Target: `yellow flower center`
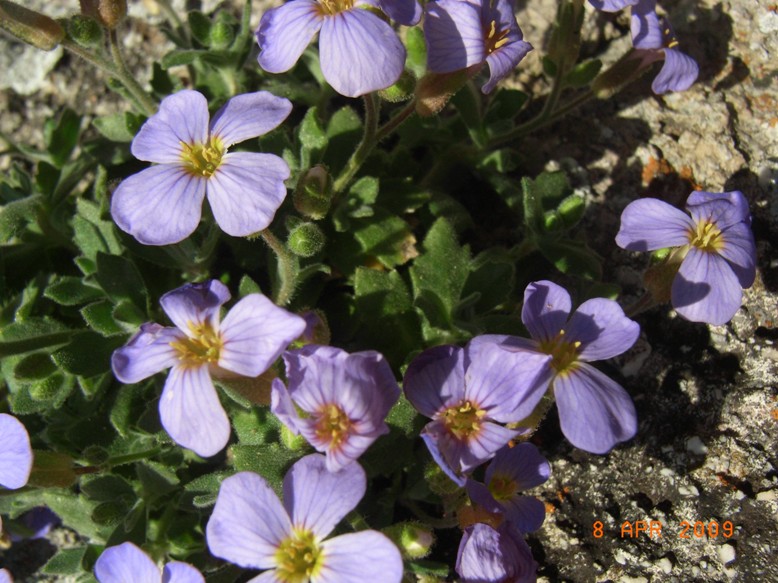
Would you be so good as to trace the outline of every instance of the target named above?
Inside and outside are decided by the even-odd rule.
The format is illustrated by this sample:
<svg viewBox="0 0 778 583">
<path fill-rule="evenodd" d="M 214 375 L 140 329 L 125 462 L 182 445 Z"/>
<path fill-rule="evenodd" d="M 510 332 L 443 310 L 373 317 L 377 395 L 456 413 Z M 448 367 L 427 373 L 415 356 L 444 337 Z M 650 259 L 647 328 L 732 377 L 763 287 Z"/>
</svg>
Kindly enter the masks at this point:
<svg viewBox="0 0 778 583">
<path fill-rule="evenodd" d="M 193 335 L 172 341 L 169 345 L 177 351 L 179 359 L 184 366 L 200 366 L 204 364 L 214 364 L 218 363 L 223 342 L 220 334 L 207 323 L 197 324 L 190 322 L 189 327 Z"/>
<path fill-rule="evenodd" d="M 276 572 L 277 578 L 286 583 L 306 583 L 320 570 L 323 560 L 322 550 L 317 542 L 313 533 L 308 530 L 295 530 L 292 535 L 281 542 L 275 554 L 277 563 Z"/>
<path fill-rule="evenodd" d="M 689 240 L 690 244 L 705 252 L 718 253 L 724 246 L 724 242 L 721 231 L 713 222 L 707 221 L 701 221 L 697 224 L 695 229 L 690 229 L 687 235 Z"/>
<path fill-rule="evenodd" d="M 317 437 L 323 441 L 330 443 L 330 447 L 337 448 L 348 436 L 351 425 L 351 421 L 345 412 L 335 404 L 328 404 L 321 408 L 317 415 L 318 417 L 315 423 L 315 432 Z"/>
<path fill-rule="evenodd" d="M 540 347 L 541 351 L 552 356 L 551 367 L 559 374 L 567 371 L 578 361 L 578 350 L 581 345 L 581 341 L 570 342 L 565 339 L 565 331 L 561 330 L 553 339 L 540 342 Z"/>
<path fill-rule="evenodd" d="M 498 31 L 496 27 L 496 21 L 492 20 L 489 28 L 486 32 L 486 46 L 487 54 L 490 54 L 504 45 L 508 42 L 507 36 L 510 30 L 504 30 Z"/>
<path fill-rule="evenodd" d="M 460 440 L 464 440 L 468 439 L 479 432 L 487 411 L 479 408 L 474 404 L 466 399 L 458 404 L 444 410 L 441 416 L 443 424 L 450 433 Z"/>
<path fill-rule="evenodd" d="M 333 15 L 352 9 L 354 5 L 354 0 L 319 0 L 319 10 L 321 15 Z"/>
<path fill-rule="evenodd" d="M 192 175 L 208 178 L 212 176 L 220 165 L 226 149 L 219 138 L 213 136 L 207 144 L 199 144 L 191 145 L 181 142 L 181 157 L 185 167 Z"/>
<path fill-rule="evenodd" d="M 508 500 L 516 496 L 519 490 L 518 488 L 518 484 L 507 476 L 496 475 L 492 477 L 491 481 L 489 483 L 488 488 L 495 500 L 499 501 Z"/>
</svg>

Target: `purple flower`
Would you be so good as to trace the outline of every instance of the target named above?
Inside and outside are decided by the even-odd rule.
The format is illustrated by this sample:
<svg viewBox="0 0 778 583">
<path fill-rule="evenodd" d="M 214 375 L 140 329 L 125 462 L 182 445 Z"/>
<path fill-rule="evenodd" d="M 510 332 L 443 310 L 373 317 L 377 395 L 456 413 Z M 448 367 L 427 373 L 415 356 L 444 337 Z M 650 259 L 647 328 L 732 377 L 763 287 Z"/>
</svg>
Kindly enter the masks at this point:
<svg viewBox="0 0 778 583">
<path fill-rule="evenodd" d="M 325 346 L 309 345 L 301 349 L 284 353 L 289 383 L 289 391 L 280 379 L 274 379 L 272 387 L 272 410 L 290 430 L 303 436 L 318 451 L 326 454 L 326 466 L 331 471 L 336 471 L 355 460 L 381 435 L 388 433 L 389 429 L 384 420 L 401 393 L 390 367 L 381 354 L 371 351 L 349 354 L 341 349 Z M 304 413 L 298 414 L 296 406 Z"/>
<path fill-rule="evenodd" d="M 13 523 L 9 526 L 8 531 L 10 531 L 11 540 L 15 542 L 27 539 L 36 539 L 43 538 L 56 526 L 60 524 L 60 518 L 46 506 L 38 506 L 26 512 Z"/>
<path fill-rule="evenodd" d="M 130 541 L 125 543 L 105 549 L 96 562 L 94 568 L 94 574 L 99 583 L 204 583 L 203 575 L 199 571 L 189 564 L 175 561 L 167 563 L 161 572 L 157 565 L 139 548 Z"/>
<path fill-rule="evenodd" d="M 557 403 L 562 431 L 568 440 L 577 447 L 592 453 L 606 453 L 617 444 L 634 436 L 637 426 L 635 409 L 630 397 L 621 386 L 587 363 L 611 358 L 628 350 L 639 336 L 639 325 L 625 316 L 623 310 L 615 301 L 599 298 L 587 300 L 571 315 L 571 299 L 566 290 L 549 281 L 538 281 L 528 285 L 525 291 L 521 317 L 533 340 L 510 336 L 490 335 L 477 337 L 470 343 L 478 346 L 497 342 L 507 349 L 544 353 L 551 356 L 549 364 L 553 376 L 550 384 Z"/>
<path fill-rule="evenodd" d="M 29 436 L 23 424 L 16 418 L 8 414 L 0 413 L 0 485 L 9 489 L 17 489 L 23 487 L 28 481 L 32 467 L 33 457 Z"/>
<path fill-rule="evenodd" d="M 531 583 L 536 581 L 537 564 L 534 560 L 527 544 L 511 524 L 505 521 L 497 530 L 486 524 L 478 523 L 465 529 L 458 551 L 455 570 L 461 578 L 462 583 Z"/>
<path fill-rule="evenodd" d="M 294 582 L 299 583 L 399 583 L 404 572 L 400 552 L 386 536 L 373 530 L 345 534 L 325 540 L 335 527 L 360 501 L 366 491 L 366 475 L 358 463 L 349 464 L 335 473 L 327 470 L 324 455 L 312 454 L 297 461 L 285 476 L 283 484 L 283 504 L 263 478 L 251 472 L 241 472 L 223 481 L 206 532 L 207 544 L 212 554 L 245 568 L 267 570 L 253 581 L 268 583 Z"/>
<path fill-rule="evenodd" d="M 204 96 L 197 91 L 185 90 L 163 99 L 158 112 L 147 120 L 133 140 L 131 150 L 136 158 L 156 164 L 124 180 L 112 195 L 111 213 L 118 226 L 146 245 L 164 245 L 179 242 L 191 234 L 197 227 L 201 217 L 202 200 L 206 194 L 215 219 L 223 231 L 232 236 L 247 236 L 267 228 L 286 195 L 285 181 L 289 176 L 289 167 L 280 157 L 271 154 L 227 151 L 232 145 L 264 134 L 278 126 L 290 113 L 292 106 L 288 100 L 263 91 L 236 96 L 226 102 L 209 122 L 208 104 Z"/>
<path fill-rule="evenodd" d="M 672 284 L 671 295 L 672 305 L 681 316 L 692 321 L 721 325 L 729 321 L 740 307 L 743 288 L 751 287 L 755 278 L 755 243 L 750 227 L 751 220 L 747 201 L 740 191 L 714 193 L 695 191 L 688 197 L 686 206 L 691 218 L 678 209 L 657 199 L 650 198 L 633 201 L 623 211 L 620 229 L 615 242 L 622 248 L 638 251 L 649 251 L 669 247 L 676 248 L 670 259 L 682 262 Z"/>
<path fill-rule="evenodd" d="M 13 579 L 10 572 L 6 569 L 0 569 L 0 583 L 13 583 Z"/>
<path fill-rule="evenodd" d="M 305 327 L 303 319 L 276 306 L 262 294 L 250 294 L 240 300 L 220 323 L 220 308 L 231 298 L 228 289 L 220 281 L 213 280 L 199 284 L 188 284 L 162 296 L 159 303 L 177 328 L 147 322 L 130 340 L 127 345 L 115 351 L 112 357 L 112 367 L 117 378 L 124 383 L 136 383 L 167 368 L 173 368 L 166 381 L 159 405 L 162 425 L 175 442 L 205 457 L 218 453 L 227 443 L 230 433 L 230 425 L 211 380 L 211 375 L 256 377 L 268 369 L 290 342 L 302 333 Z"/>
<path fill-rule="evenodd" d="M 490 93 L 499 81 L 506 77 L 533 47 L 524 40 L 514 14 L 513 0 L 438 0 L 427 3 L 424 25 L 424 31 L 427 44 L 428 70 L 437 73 L 448 73 L 487 63 L 490 70 L 490 79 L 481 87 L 484 93 Z"/>
<path fill-rule="evenodd" d="M 465 349 L 452 346 L 439 346 L 425 351 L 412 361 L 405 374 L 404 387 L 407 398 L 420 413 L 433 419 L 422 431 L 421 436 L 435 460 L 449 477 L 462 487 L 466 483 L 463 475 L 489 459 L 520 432 L 499 424 L 519 422 L 530 414 L 542 397 L 549 380 L 549 356 L 524 351 L 520 352 L 509 350 L 495 343 L 481 346 L 475 351 L 471 342 Z"/>
<path fill-rule="evenodd" d="M 399 23 L 408 26 L 418 23 L 421 15 L 421 8 L 416 0 L 293 0 L 264 13 L 256 33 L 256 38 L 261 50 L 258 60 L 261 67 L 271 73 L 282 73 L 293 67 L 316 33 L 320 31 L 319 42 L 321 70 L 326 81 L 341 95 L 355 97 L 388 87 L 395 83 L 403 72 L 406 55 L 405 49 L 390 25 L 372 10 L 380 10 Z"/>
<path fill-rule="evenodd" d="M 631 32 L 633 45 L 642 58 L 641 66 L 647 66 L 656 61 L 664 59 L 662 68 L 652 84 L 652 90 L 657 94 L 663 94 L 669 91 L 685 91 L 698 79 L 699 67 L 693 59 L 676 48 L 679 44 L 668 21 L 656 13 L 656 0 L 589 0 L 594 7 L 603 11 L 614 12 L 629 6 L 631 10 Z"/>
<path fill-rule="evenodd" d="M 547 481 L 550 474 L 549 464 L 534 445 L 527 443 L 521 443 L 511 447 L 505 447 L 498 452 L 487 468 L 485 476 L 485 484 L 468 479 L 466 488 L 471 500 L 491 513 L 502 515 L 524 533 L 532 532 L 540 528 L 545 518 L 545 505 L 534 496 L 522 496 L 519 492 L 533 488 Z"/>
</svg>

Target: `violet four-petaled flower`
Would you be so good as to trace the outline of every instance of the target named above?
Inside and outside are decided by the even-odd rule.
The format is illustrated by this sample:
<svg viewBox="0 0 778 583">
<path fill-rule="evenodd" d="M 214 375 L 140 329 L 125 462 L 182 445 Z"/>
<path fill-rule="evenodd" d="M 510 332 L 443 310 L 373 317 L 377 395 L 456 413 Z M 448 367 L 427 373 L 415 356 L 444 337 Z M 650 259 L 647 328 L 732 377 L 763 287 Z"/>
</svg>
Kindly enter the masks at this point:
<svg viewBox="0 0 778 583">
<path fill-rule="evenodd" d="M 520 534 L 509 522 L 504 522 L 496 529 L 486 524 L 478 523 L 466 528 L 459 546 L 455 568 L 463 583 L 533 583 L 536 579 L 537 563 L 533 558 L 529 547 Z"/>
<path fill-rule="evenodd" d="M 33 455 L 28 432 L 24 426 L 16 417 L 0 412 L 0 485 L 9 489 L 18 489 L 25 485 L 29 478 L 33 462 Z"/>
<path fill-rule="evenodd" d="M 145 552 L 131 542 L 127 542 L 105 549 L 95 563 L 94 570 L 95 578 L 101 583 L 204 583 L 204 577 L 197 569 L 187 563 L 175 561 L 167 563 L 161 573 L 158 567 Z"/>
<path fill-rule="evenodd" d="M 669 91 L 685 91 L 698 79 L 699 67 L 693 59 L 676 48 L 679 44 L 668 21 L 657 14 L 656 10 L 657 0 L 590 0 L 591 4 L 598 9 L 609 12 L 614 12 L 629 6 L 631 10 L 631 32 L 633 45 L 642 58 L 642 66 L 647 66 L 656 61 L 664 59 L 663 67 L 652 83 L 652 90 L 657 94 L 663 94 Z"/>
<path fill-rule="evenodd" d="M 336 471 L 355 460 L 381 435 L 388 433 L 389 429 L 384 420 L 389 411 L 399 397 L 400 391 L 390 367 L 382 355 L 372 350 L 350 354 L 336 347 L 309 345 L 299 350 L 284 353 L 289 385 L 288 391 L 281 379 L 275 379 L 272 386 L 271 409 L 289 429 L 304 436 L 307 441 L 319 451 L 326 454 L 326 466 L 331 471 Z M 299 415 L 295 406 L 299 407 L 304 416 Z"/>
<path fill-rule="evenodd" d="M 162 425 L 177 443 L 205 457 L 218 453 L 229 441 L 230 425 L 211 380 L 211 375 L 255 377 L 267 370 L 293 340 L 306 328 L 303 319 L 278 307 L 262 294 L 249 294 L 237 302 L 221 322 L 219 309 L 231 298 L 228 289 L 216 279 L 200 284 L 188 284 L 162 296 L 159 303 L 177 328 L 146 322 L 127 344 L 112 355 L 112 368 L 117 378 L 124 383 L 136 383 L 172 366 L 160 399 L 159 408 Z"/>
<path fill-rule="evenodd" d="M 256 38 L 261 50 L 258 59 L 261 68 L 272 73 L 282 73 L 292 68 L 318 31 L 321 69 L 324 78 L 338 93 L 350 97 L 355 97 L 388 87 L 395 83 L 403 72 L 406 55 L 406 50 L 389 24 L 373 11 L 380 10 L 400 24 L 411 26 L 419 21 L 422 9 L 416 0 L 293 0 L 264 13 L 256 33 Z"/>
<path fill-rule="evenodd" d="M 235 96 L 227 101 L 209 122 L 208 102 L 201 93 L 191 90 L 184 90 L 163 99 L 158 112 L 148 119 L 133 140 L 131 150 L 136 158 L 156 164 L 125 179 L 114 192 L 110 212 L 118 226 L 145 245 L 164 245 L 179 242 L 194 232 L 200 222 L 203 197 L 207 197 L 216 222 L 223 231 L 232 236 L 248 236 L 264 229 L 271 223 L 286 194 L 285 181 L 291 173 L 285 161 L 272 154 L 245 152 L 228 152 L 229 146 L 264 134 L 278 126 L 293 109 L 290 101 L 263 91 Z"/>
<path fill-rule="evenodd" d="M 755 243 L 750 226 L 751 218 L 747 201 L 740 191 L 717 193 L 694 191 L 687 200 L 686 206 L 691 218 L 680 210 L 660 200 L 649 198 L 634 201 L 628 205 L 622 213 L 620 229 L 615 242 L 622 248 L 637 251 L 650 251 L 668 247 L 677 248 L 671 258 L 682 261 L 671 286 L 671 303 L 680 315 L 691 321 L 722 325 L 732 318 L 741 305 L 742 289 L 750 287 L 755 280 Z"/>
<path fill-rule="evenodd" d="M 404 572 L 400 551 L 385 535 L 373 530 L 345 534 L 325 540 L 335 527 L 360 501 L 366 490 L 366 474 L 358 463 L 349 464 L 337 472 L 329 472 L 323 455 L 313 454 L 298 460 L 285 476 L 283 484 L 283 504 L 263 478 L 251 472 L 241 472 L 222 481 L 214 509 L 206 529 L 207 544 L 212 554 L 245 568 L 267 570 L 251 581 L 309 583 L 399 583 Z"/>
<path fill-rule="evenodd" d="M 536 281 L 525 288 L 522 319 L 533 340 L 511 336 L 491 335 L 476 337 L 471 343 L 478 347 L 496 342 L 509 349 L 542 353 L 550 356 L 551 387 L 556 400 L 562 432 L 574 446 L 592 453 L 605 454 L 618 443 L 630 439 L 637 430 L 636 412 L 632 400 L 622 387 L 588 363 L 594 361 L 608 359 L 623 353 L 633 345 L 639 334 L 639 325 L 625 316 L 622 309 L 615 301 L 601 298 L 590 299 L 581 304 L 571 316 L 571 298 L 567 291 L 550 281 Z"/>
<path fill-rule="evenodd" d="M 520 492 L 536 487 L 548 480 L 550 473 L 550 467 L 547 461 L 532 443 L 521 443 L 511 447 L 505 447 L 499 451 L 487 467 L 483 484 L 471 479 L 467 480 L 466 489 L 472 501 L 491 513 L 501 515 L 523 533 L 533 532 L 541 526 L 545 518 L 545 506 L 541 501 L 532 496 L 521 495 Z"/>
<path fill-rule="evenodd" d="M 446 345 L 428 349 L 415 358 L 408 367 L 404 380 L 404 388 L 407 398 L 420 413 L 433 419 L 422 431 L 421 435 L 431 454 L 443 471 L 461 487 L 465 484 L 465 474 L 491 458 L 520 432 L 500 424 L 519 422 L 530 414 L 543 396 L 550 377 L 548 365 L 552 357 L 543 354 L 513 351 L 495 343 L 479 346 L 479 351 L 472 351 L 472 342 L 465 349 Z"/>
<path fill-rule="evenodd" d="M 514 14 L 513 0 L 435 0 L 428 3 L 425 8 L 424 32 L 427 45 L 428 70 L 437 73 L 448 73 L 487 63 L 490 70 L 490 79 L 481 87 L 484 93 L 490 93 L 499 81 L 509 74 L 533 47 L 524 40 Z"/>
</svg>

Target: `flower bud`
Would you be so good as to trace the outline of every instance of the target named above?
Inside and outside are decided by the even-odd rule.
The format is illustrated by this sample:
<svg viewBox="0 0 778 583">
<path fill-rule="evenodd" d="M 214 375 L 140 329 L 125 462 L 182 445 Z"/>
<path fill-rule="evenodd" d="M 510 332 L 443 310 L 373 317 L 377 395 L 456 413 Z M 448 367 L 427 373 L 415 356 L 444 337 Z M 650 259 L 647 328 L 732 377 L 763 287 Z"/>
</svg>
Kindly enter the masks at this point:
<svg viewBox="0 0 778 583">
<path fill-rule="evenodd" d="M 398 102 L 405 101 L 411 98 L 415 89 L 416 79 L 412 74 L 407 71 L 404 71 L 396 83 L 389 87 L 379 91 L 379 95 L 383 100 L 391 102 Z"/>
<path fill-rule="evenodd" d="M 227 19 L 228 12 L 220 12 L 211 27 L 209 33 L 209 43 L 210 47 L 219 50 L 228 48 L 233 42 L 235 38 L 235 30 L 233 26 Z"/>
<path fill-rule="evenodd" d="M 672 285 L 674 280 L 683 260 L 688 252 L 689 246 L 684 246 L 675 249 L 667 255 L 664 260 L 649 267 L 644 274 L 644 285 L 651 295 L 656 303 L 665 303 L 670 302 Z"/>
<path fill-rule="evenodd" d="M 91 17 L 80 15 L 76 15 L 68 20 L 67 25 L 68 35 L 78 44 L 83 47 L 88 48 L 98 47 L 103 42 L 103 30 L 97 20 Z"/>
<path fill-rule="evenodd" d="M 323 232 L 318 226 L 312 223 L 302 223 L 294 228 L 290 233 L 287 241 L 287 245 L 291 252 L 301 257 L 311 257 L 320 252 L 323 248 L 326 240 Z"/>
<path fill-rule="evenodd" d="M 73 461 L 71 457 L 62 453 L 47 451 L 35 451 L 33 465 L 29 480 L 27 485 L 39 487 L 59 487 L 66 488 L 71 486 L 76 481 L 76 477 L 73 467 Z"/>
<path fill-rule="evenodd" d="M 126 0 L 80 0 L 81 9 L 82 15 L 94 18 L 104 26 L 110 29 L 114 29 L 121 21 L 125 17 L 127 10 Z"/>
<path fill-rule="evenodd" d="M 418 522 L 405 522 L 393 525 L 383 530 L 383 533 L 387 535 L 400 549 L 405 559 L 420 559 L 426 557 L 430 552 L 435 541 L 435 537 L 431 528 Z"/>
<path fill-rule="evenodd" d="M 301 451 L 307 446 L 307 442 L 303 435 L 293 433 L 287 426 L 282 424 L 280 434 L 280 441 L 289 451 Z"/>
<path fill-rule="evenodd" d="M 293 202 L 296 210 L 306 217 L 315 220 L 320 220 L 326 216 L 331 204 L 332 186 L 332 180 L 326 168 L 321 165 L 316 165 L 301 176 L 293 197 Z"/>
<path fill-rule="evenodd" d="M 56 21 L 47 16 L 23 7 L 6 0 L 0 0 L 0 27 L 22 41 L 42 50 L 53 50 L 64 37 L 65 32 L 62 26 Z"/>
</svg>

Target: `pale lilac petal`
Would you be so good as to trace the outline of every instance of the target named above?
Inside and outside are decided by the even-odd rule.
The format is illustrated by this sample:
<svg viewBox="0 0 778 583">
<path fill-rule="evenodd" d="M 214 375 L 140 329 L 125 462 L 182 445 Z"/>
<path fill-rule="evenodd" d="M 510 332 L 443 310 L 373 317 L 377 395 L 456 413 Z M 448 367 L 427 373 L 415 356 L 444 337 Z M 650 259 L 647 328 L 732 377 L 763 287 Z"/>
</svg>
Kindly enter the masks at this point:
<svg viewBox="0 0 778 583">
<path fill-rule="evenodd" d="M 668 48 L 663 50 L 665 58 L 664 63 L 659 73 L 652 83 L 652 89 L 654 93 L 660 95 L 670 91 L 685 91 L 695 82 L 699 74 L 699 68 L 695 60 L 680 51 Z"/>
<path fill-rule="evenodd" d="M 530 443 L 521 443 L 511 447 L 500 450 L 490 464 L 486 471 L 485 480 L 487 484 L 496 476 L 506 476 L 515 482 L 520 491 L 531 489 L 546 482 L 550 476 L 550 467 L 547 460 L 542 456 L 536 446 Z"/>
<path fill-rule="evenodd" d="M 637 429 L 637 422 L 635 408 L 631 398 L 621 386 L 598 370 L 585 363 L 579 363 L 576 367 L 555 378 L 553 383 L 562 431 L 567 439 L 575 446 L 590 453 L 603 454 L 611 450 L 617 443 L 625 441 L 633 437 Z"/>
<path fill-rule="evenodd" d="M 0 569 L 0 583 L 14 583 L 12 577 L 10 573 L 7 569 Z M 0 521 L 0 526 L 2 526 L 2 524 Z"/>
<path fill-rule="evenodd" d="M 167 315 L 178 328 L 192 338 L 195 334 L 192 328 L 205 325 L 216 331 L 218 327 L 220 316 L 220 309 L 231 297 L 228 288 L 218 280 L 211 280 L 196 284 L 188 284 L 164 294 L 160 299 L 160 304 Z"/>
<path fill-rule="evenodd" d="M 569 294 L 564 288 L 552 282 L 543 280 L 531 283 L 526 288 L 524 294 L 524 301 L 521 318 L 533 339 L 537 341 L 543 341 L 553 339 L 564 327 L 571 310 L 571 299 Z"/>
<path fill-rule="evenodd" d="M 740 307 L 742 298 L 742 289 L 737 277 L 729 263 L 722 257 L 715 253 L 703 251 L 693 247 L 686 256 L 673 282 L 671 290 L 671 303 L 678 313 L 688 320 L 696 322 L 705 322 L 715 325 L 723 325 L 731 319 Z"/>
<path fill-rule="evenodd" d="M 4 413 L 0 413 L 0 485 L 9 489 L 19 489 L 27 483 L 32 468 L 33 458 L 29 436 L 27 430 L 19 420 L 12 416 Z"/>
<path fill-rule="evenodd" d="M 319 48 L 322 73 L 327 82 L 341 95 L 355 97 L 388 87 L 395 83 L 403 72 L 406 54 L 405 49 L 391 26 L 369 11 L 361 9 L 351 9 L 325 18 L 319 37 Z"/>
<path fill-rule="evenodd" d="M 694 231 L 695 225 L 691 218 L 680 210 L 662 201 L 652 198 L 646 198 L 629 203 L 621 215 L 621 226 L 615 240 L 620 247 L 634 251 L 651 251 L 667 247 L 683 246 L 689 243 L 689 233 Z"/>
<path fill-rule="evenodd" d="M 183 562 L 174 561 L 166 564 L 163 569 L 162 578 L 162 583 L 204 583 L 204 577 L 198 570 L 191 565 Z"/>
<path fill-rule="evenodd" d="M 191 367 L 176 366 L 172 368 L 164 387 L 159 404 L 159 410 L 161 422 L 166 431 L 176 443 L 193 451 L 203 457 L 213 456 L 226 446 L 230 435 L 230 424 L 210 378 L 207 366 Z"/>
<path fill-rule="evenodd" d="M 476 359 L 481 350 L 491 344 L 496 344 L 501 346 L 507 350 L 539 352 L 539 345 L 536 341 L 515 336 L 508 335 L 487 334 L 477 336 L 470 340 L 467 346 L 467 353 L 471 361 Z"/>
<path fill-rule="evenodd" d="M 255 377 L 268 369 L 295 338 L 301 334 L 305 328 L 304 319 L 277 306 L 262 294 L 250 294 L 242 299 L 229 311 L 220 327 L 223 343 L 218 365 L 223 368 L 245 376 Z"/>
<path fill-rule="evenodd" d="M 394 21 L 403 26 L 414 26 L 421 20 L 422 10 L 420 3 L 416 0 L 379 0 L 377 3 L 380 9 Z"/>
<path fill-rule="evenodd" d="M 206 538 L 209 550 L 214 555 L 245 568 L 268 569 L 276 566 L 275 555 L 281 542 L 292 534 L 292 525 L 288 515 L 274 491 L 260 476 L 251 472 L 241 472 L 224 480 L 221 485 L 215 506 L 206 528 Z"/>
<path fill-rule="evenodd" d="M 353 427 L 346 440 L 337 447 L 333 447 L 331 443 L 326 451 L 316 447 L 317 450 L 326 452 L 326 467 L 331 472 L 335 472 L 348 465 L 355 462 L 374 442 L 378 437 L 389 433 L 389 428 L 384 423 L 383 426 L 361 434 L 359 429 Z"/>
<path fill-rule="evenodd" d="M 572 343 L 577 341 L 582 343 L 577 353 L 582 361 L 593 361 L 609 359 L 625 352 L 634 344 L 640 334 L 640 326 L 625 315 L 623 310 L 615 301 L 602 298 L 593 298 L 581 304 L 572 316 L 566 328 L 566 341 Z"/>
<path fill-rule="evenodd" d="M 717 252 L 727 260 L 737 277 L 742 288 L 749 288 L 754 282 L 756 273 L 755 269 L 756 251 L 754 238 L 750 227 L 744 223 L 740 223 L 731 226 L 722 232 L 723 248 Z"/>
<path fill-rule="evenodd" d="M 289 166 L 280 158 L 272 154 L 241 152 L 232 152 L 225 155 L 215 174 L 208 180 L 207 197 L 217 223 L 224 232 L 235 237 L 242 237 L 258 233 L 269 226 L 287 194 L 284 182 L 290 175 Z"/>
<path fill-rule="evenodd" d="M 442 409 L 453 405 L 461 401 L 465 395 L 465 387 L 464 350 L 454 346 L 446 345 L 432 348 L 424 351 L 413 360 L 406 371 L 403 383 L 406 396 L 411 403 L 419 412 L 428 417 L 432 418 Z"/>
<path fill-rule="evenodd" d="M 742 223 L 749 227 L 751 223 L 751 216 L 747 198 L 739 191 L 735 191 L 720 193 L 714 193 L 702 191 L 693 191 L 688 198 L 686 204 L 687 209 L 696 223 L 705 222 L 713 222 L 722 231 L 734 225 Z"/>
<path fill-rule="evenodd" d="M 253 138 L 263 135 L 280 125 L 287 117 L 292 109 L 292 104 L 288 99 L 276 96 L 266 91 L 261 91 L 236 96 L 228 100 L 213 117 L 210 126 L 211 135 L 219 138 L 225 147 Z"/>
<path fill-rule="evenodd" d="M 303 528 L 311 531 L 318 537 L 326 537 L 347 514 L 355 508 L 365 494 L 366 486 L 366 475 L 359 463 L 352 463 L 337 472 L 331 472 L 327 470 L 324 456 L 317 454 L 311 454 L 297 461 L 287 473 L 283 482 L 284 505 L 292 519 L 292 524 L 297 528 Z"/>
<path fill-rule="evenodd" d="M 159 569 L 146 553 L 132 543 L 128 542 L 105 549 L 96 562 L 94 568 L 94 573 L 99 583 L 160 583 L 161 578 Z"/>
<path fill-rule="evenodd" d="M 639 0 L 589 0 L 590 4 L 597 9 L 609 12 L 615 12 L 621 10 L 626 7 L 636 4 Z"/>
<path fill-rule="evenodd" d="M 161 164 L 150 167 L 123 180 L 114 192 L 111 201 L 111 214 L 118 227 L 135 237 L 141 243 L 148 245 L 166 245 L 180 242 L 191 234 L 200 222 L 202 202 L 205 192 L 207 179 L 190 174 L 180 165 Z"/>
<path fill-rule="evenodd" d="M 492 495 L 486 485 L 471 479 L 467 479 L 465 487 L 468 495 L 472 502 L 493 514 L 504 514 L 504 508 Z"/>
<path fill-rule="evenodd" d="M 282 73 L 292 68 L 321 26 L 322 18 L 318 3 L 314 0 L 294 0 L 266 11 L 263 15 L 256 33 L 256 38 L 261 50 L 258 61 L 262 69 L 271 73 Z"/>
<path fill-rule="evenodd" d="M 487 95 L 496 87 L 497 83 L 510 74 L 518 64 L 533 48 L 531 44 L 522 40 L 512 40 L 486 57 L 486 61 L 489 66 L 490 72 L 489 80 L 482 87 L 482 92 Z"/>
<path fill-rule="evenodd" d="M 274 570 L 267 571 L 249 580 L 247 583 L 289 583 L 279 575 L 277 570 L 273 569 Z"/>
<path fill-rule="evenodd" d="M 323 542 L 322 547 L 324 559 L 320 572 L 311 578 L 311 583 L 364 583 L 370 581 L 378 583 L 400 583 L 403 575 L 403 563 L 399 550 L 386 536 L 376 531 L 366 531 L 341 535 Z"/>
<path fill-rule="evenodd" d="M 638 0 L 634 5 L 631 11 L 631 33 L 633 45 L 636 49 L 653 50 L 665 47 L 665 40 L 662 21 L 656 13 L 656 0 Z"/>
<path fill-rule="evenodd" d="M 271 391 L 271 412 L 291 431 L 295 434 L 299 434 L 301 423 L 305 421 L 300 418 L 294 404 L 284 383 L 280 379 L 276 378 L 272 380 Z"/>
<path fill-rule="evenodd" d="M 468 440 L 466 449 L 463 451 L 460 463 L 461 472 L 469 472 L 490 459 L 502 448 L 506 446 L 510 440 L 516 437 L 520 432 L 489 422 L 484 422 L 478 432 Z"/>
<path fill-rule="evenodd" d="M 514 524 L 523 533 L 529 533 L 538 530 L 542 525 L 545 519 L 545 505 L 538 499 L 531 496 L 517 496 L 504 502 L 505 513 L 507 520 Z"/>
<path fill-rule="evenodd" d="M 208 142 L 208 130 L 209 116 L 207 100 L 201 93 L 191 90 L 182 90 L 163 99 L 156 114 L 152 115 L 143 125 L 133 140 L 131 147 L 132 155 L 141 160 L 165 164 L 181 164 L 182 143 L 187 145 L 204 144 Z"/>
<path fill-rule="evenodd" d="M 463 453 L 467 446 L 464 442 L 454 438 L 441 421 L 432 421 L 425 426 L 420 434 L 433 459 L 445 474 L 461 488 L 466 484 L 466 478 L 461 475 L 461 460 Z"/>
<path fill-rule="evenodd" d="M 448 73 L 482 63 L 487 57 L 483 26 L 481 18 L 481 7 L 476 3 L 465 0 L 438 0 L 427 3 L 424 25 L 424 32 L 427 45 L 427 66 L 430 71 L 437 73 Z"/>
<path fill-rule="evenodd" d="M 465 398 L 480 408 L 487 410 L 489 418 L 504 423 L 517 422 L 530 415 L 545 393 L 552 374 L 550 366 L 551 356 L 534 352 L 513 350 L 498 344 L 482 344 L 471 360 L 466 373 L 466 381 Z"/>
<path fill-rule="evenodd" d="M 485 583 L 509 581 L 513 583 L 530 583 L 536 580 L 537 565 L 526 542 L 516 532 L 510 523 L 505 522 L 496 530 L 487 524 L 477 523 L 465 529 L 458 551 L 455 569 L 461 578 L 461 583 Z"/>
<path fill-rule="evenodd" d="M 136 383 L 172 366 L 178 362 L 177 353 L 170 343 L 183 337 L 182 333 L 174 328 L 164 327 L 155 323 L 146 323 L 141 325 L 140 329 L 128 342 L 125 346 L 114 351 L 111 360 L 112 369 L 117 379 L 124 383 Z"/>
</svg>

